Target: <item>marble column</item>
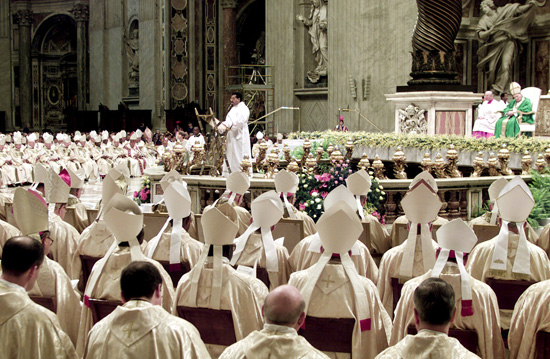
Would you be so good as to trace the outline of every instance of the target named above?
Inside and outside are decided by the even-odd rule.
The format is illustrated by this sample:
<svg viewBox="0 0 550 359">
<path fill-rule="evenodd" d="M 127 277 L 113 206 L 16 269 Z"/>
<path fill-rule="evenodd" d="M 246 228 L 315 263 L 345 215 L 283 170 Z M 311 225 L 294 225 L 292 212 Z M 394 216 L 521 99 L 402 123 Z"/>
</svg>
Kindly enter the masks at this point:
<svg viewBox="0 0 550 359">
<path fill-rule="evenodd" d="M 237 65 L 236 23 L 237 11 L 236 13 L 237 0 L 222 0 L 221 3 L 224 18 L 223 25 L 223 58 L 224 68 Z M 235 71 L 230 71 L 226 70 L 229 77 L 226 82 L 225 73 L 224 76 L 225 85 L 229 85 L 235 83 L 234 78 L 232 81 L 231 77 L 238 73 Z M 224 91 L 224 104 L 230 103 L 229 102 L 230 95 Z"/>
<path fill-rule="evenodd" d="M 22 125 L 32 122 L 32 72 L 31 49 L 31 27 L 33 23 L 33 14 L 31 10 L 18 10 L 16 14 L 16 19 L 19 26 L 19 76 L 20 80 L 19 87 L 19 96 L 20 110 Z"/>
<path fill-rule="evenodd" d="M 72 12 L 75 18 L 77 26 L 77 98 L 78 110 L 82 111 L 86 109 L 87 97 L 87 76 L 88 46 L 86 29 L 86 25 L 89 19 L 89 6 L 84 4 L 78 4 L 73 7 Z"/>
</svg>

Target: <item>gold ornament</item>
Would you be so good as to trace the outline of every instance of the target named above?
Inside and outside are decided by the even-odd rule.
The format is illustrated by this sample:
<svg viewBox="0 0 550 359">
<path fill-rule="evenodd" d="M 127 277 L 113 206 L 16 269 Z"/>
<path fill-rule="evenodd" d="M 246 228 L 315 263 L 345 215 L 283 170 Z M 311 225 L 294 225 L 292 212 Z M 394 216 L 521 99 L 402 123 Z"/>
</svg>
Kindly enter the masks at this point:
<svg viewBox="0 0 550 359">
<path fill-rule="evenodd" d="M 453 144 L 451 144 L 449 149 L 447 152 L 446 156 L 448 163 L 447 170 L 450 178 L 459 178 L 463 177 L 461 172 L 458 169 L 457 161 L 458 159 L 458 153 L 455 148 Z"/>
<path fill-rule="evenodd" d="M 446 171 L 446 164 L 441 154 L 439 153 L 438 153 L 434 162 L 434 171 L 437 178 L 448 178 Z"/>
<path fill-rule="evenodd" d="M 291 160 L 291 151 L 288 145 L 288 143 L 285 143 L 283 147 L 283 153 L 284 157 L 288 164 Z"/>
<path fill-rule="evenodd" d="M 299 166 L 295 158 L 293 156 L 288 164 L 286 169 L 290 172 L 297 173 L 299 170 Z"/>
<path fill-rule="evenodd" d="M 355 147 L 353 142 L 352 138 L 349 138 L 345 145 L 346 152 L 345 159 L 351 160 L 354 148 Z"/>
<path fill-rule="evenodd" d="M 426 152 L 421 163 L 421 168 L 422 166 L 423 171 L 427 171 L 427 172 L 431 173 L 433 166 L 434 165 L 431 159 L 431 157 L 430 153 Z"/>
<path fill-rule="evenodd" d="M 522 175 L 530 175 L 531 168 L 533 161 L 533 160 L 528 150 L 526 150 L 523 157 L 522 156 L 521 163 L 522 171 Z"/>
<path fill-rule="evenodd" d="M 540 173 L 542 173 L 545 171 L 547 164 L 544 158 L 543 154 L 539 154 L 537 159 L 535 163 L 536 170 Z"/>
<path fill-rule="evenodd" d="M 241 171 L 246 174 L 247 174 L 248 176 L 251 165 L 251 163 L 248 155 L 244 155 L 243 159 L 241 163 Z"/>
<path fill-rule="evenodd" d="M 489 175 L 492 176 L 499 176 L 498 163 L 498 161 L 494 154 L 494 153 L 491 152 L 489 158 L 487 162 L 487 164 L 489 171 Z"/>
<path fill-rule="evenodd" d="M 503 144 L 501 150 L 499 150 L 498 154 L 498 158 L 500 165 L 500 173 L 505 176 L 509 176 L 513 175 L 513 170 L 509 169 L 508 165 L 510 158 L 510 153 L 508 149 L 506 148 L 506 144 Z"/>
<path fill-rule="evenodd" d="M 374 159 L 372 166 L 374 170 L 374 176 L 378 179 L 387 179 L 387 178 L 384 173 L 385 170 L 383 162 L 380 159 L 379 155 L 377 154 Z"/>
<path fill-rule="evenodd" d="M 483 157 L 483 152 L 479 151 L 473 162 L 474 171 L 473 172 L 471 176 L 472 177 L 481 177 L 483 171 L 485 167 L 485 163 Z"/>
<path fill-rule="evenodd" d="M 407 179 L 407 175 L 405 171 L 406 163 L 406 157 L 404 152 L 403 151 L 401 146 L 398 146 L 396 151 L 393 156 L 392 159 L 395 165 L 394 170 L 394 174 L 396 179 Z"/>
<path fill-rule="evenodd" d="M 362 157 L 358 164 L 358 168 L 367 171 L 370 166 L 370 163 L 368 157 L 366 153 L 363 153 Z"/>
</svg>

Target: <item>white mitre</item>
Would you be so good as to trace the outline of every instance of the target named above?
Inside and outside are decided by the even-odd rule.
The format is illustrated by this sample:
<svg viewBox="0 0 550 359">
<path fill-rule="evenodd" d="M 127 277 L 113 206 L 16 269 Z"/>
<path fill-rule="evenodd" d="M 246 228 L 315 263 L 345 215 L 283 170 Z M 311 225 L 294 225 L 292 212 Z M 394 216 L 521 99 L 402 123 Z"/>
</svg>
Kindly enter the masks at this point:
<svg viewBox="0 0 550 359">
<path fill-rule="evenodd" d="M 349 190 L 352 192 L 356 199 L 357 209 L 361 219 L 364 219 L 363 207 L 361 204 L 361 196 L 365 196 L 369 193 L 371 186 L 372 182 L 370 177 L 365 170 L 362 169 L 349 176 L 346 180 L 346 184 Z"/>
<path fill-rule="evenodd" d="M 491 213 L 490 224 L 496 224 L 496 220 L 498 215 L 498 205 L 496 204 L 496 200 L 502 190 L 508 183 L 508 182 L 505 178 L 501 177 L 493 182 L 490 186 L 488 190 L 490 201 L 493 205 Z"/>
<path fill-rule="evenodd" d="M 295 194 L 299 183 L 299 180 L 296 174 L 283 169 L 275 175 L 274 180 L 276 191 L 282 195 L 285 207 L 286 207 L 289 214 L 290 218 L 296 219 L 297 218 L 292 207 L 287 198 L 288 194 Z"/>
</svg>

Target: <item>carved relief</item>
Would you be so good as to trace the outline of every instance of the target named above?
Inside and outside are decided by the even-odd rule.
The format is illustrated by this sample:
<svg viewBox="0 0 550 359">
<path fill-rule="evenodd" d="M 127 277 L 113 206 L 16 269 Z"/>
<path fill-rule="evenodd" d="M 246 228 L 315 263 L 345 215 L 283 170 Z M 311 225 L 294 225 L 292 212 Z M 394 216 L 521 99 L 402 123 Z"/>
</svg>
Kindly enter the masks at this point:
<svg viewBox="0 0 550 359">
<path fill-rule="evenodd" d="M 204 47 L 204 52 L 206 56 L 204 76 L 206 87 L 206 95 L 205 102 L 206 108 L 217 108 L 216 103 L 217 99 L 216 95 L 217 89 L 217 74 L 216 70 L 217 58 L 217 0 L 206 0 L 204 3 L 204 19 L 206 30 L 205 42 Z"/>
<path fill-rule="evenodd" d="M 425 110 L 415 106 L 412 104 L 403 109 L 398 109 L 399 123 L 399 132 L 409 134 L 427 134 L 428 127 L 427 126 L 427 121 L 425 117 Z"/>
<path fill-rule="evenodd" d="M 189 93 L 188 83 L 189 79 L 188 66 L 189 66 L 188 43 L 188 0 L 171 0 L 171 9 L 170 13 L 171 19 L 170 25 L 171 32 L 170 36 L 171 42 L 170 54 L 171 70 L 170 80 L 171 94 L 171 108 L 175 109 L 179 107 L 183 107 L 187 101 Z"/>
<path fill-rule="evenodd" d="M 20 10 L 16 12 L 15 18 L 16 22 L 21 26 L 31 26 L 33 23 L 33 14 L 32 10 Z"/>
<path fill-rule="evenodd" d="M 139 24 L 138 20 L 134 20 L 130 25 L 127 37 L 126 44 L 126 52 L 128 63 L 128 82 L 129 96 L 134 97 L 139 95 Z"/>
</svg>

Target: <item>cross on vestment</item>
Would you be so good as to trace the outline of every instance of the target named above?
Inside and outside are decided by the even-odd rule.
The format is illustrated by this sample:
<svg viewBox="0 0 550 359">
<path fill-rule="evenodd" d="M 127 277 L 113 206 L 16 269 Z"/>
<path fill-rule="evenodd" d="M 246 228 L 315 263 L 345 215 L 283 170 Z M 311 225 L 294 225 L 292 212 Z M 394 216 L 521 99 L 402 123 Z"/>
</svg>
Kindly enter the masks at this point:
<svg viewBox="0 0 550 359">
<path fill-rule="evenodd" d="M 330 284 L 334 284 L 335 282 L 334 280 L 330 280 L 330 276 L 329 274 L 326 278 L 326 279 L 321 280 L 321 282 L 326 283 L 326 287 L 328 290 L 328 288 Z"/>
<path fill-rule="evenodd" d="M 129 339 L 133 331 L 134 320 L 132 320 L 122 331 L 127 333 L 127 335 Z M 137 308 L 140 304 L 139 300 L 136 304 L 136 306 Z"/>
</svg>

